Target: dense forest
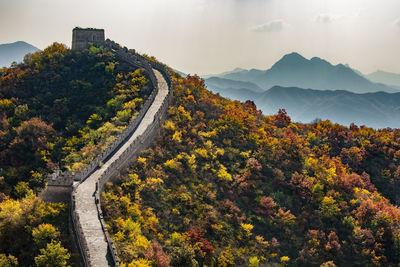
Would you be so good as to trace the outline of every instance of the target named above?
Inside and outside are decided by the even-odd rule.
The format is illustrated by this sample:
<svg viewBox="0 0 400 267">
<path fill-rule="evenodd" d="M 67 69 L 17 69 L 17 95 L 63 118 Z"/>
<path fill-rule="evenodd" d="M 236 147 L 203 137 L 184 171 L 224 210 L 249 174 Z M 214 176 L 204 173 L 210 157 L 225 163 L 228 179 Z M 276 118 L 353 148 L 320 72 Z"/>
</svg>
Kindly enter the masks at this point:
<svg viewBox="0 0 400 267">
<path fill-rule="evenodd" d="M 151 87 L 143 69 L 135 69 L 119 61 L 113 53 L 101 47 L 91 46 L 83 51 L 73 51 L 61 44 L 55 43 L 42 51 L 25 56 L 23 63 L 0 69 L 0 266 L 13 266 L 17 264 L 24 266 L 64 266 L 72 263 L 76 265 L 80 256 L 71 255 L 71 241 L 68 230 L 68 208 L 66 204 L 53 204 L 43 202 L 38 196 L 45 186 L 47 175 L 58 169 L 75 171 L 83 169 L 98 154 L 121 132 L 135 116 L 150 93 Z"/>
<path fill-rule="evenodd" d="M 121 260 L 129 266 L 347 266 L 398 266 L 400 259 L 400 210 L 395 206 L 400 170 L 400 130 L 378 130 L 353 125 L 348 128 L 326 121 L 309 124 L 293 123 L 283 109 L 273 116 L 264 116 L 250 100 L 244 103 L 227 100 L 206 90 L 203 80 L 195 76 L 183 78 L 176 74 L 174 78 L 174 103 L 169 109 L 168 118 L 155 145 L 144 152 L 117 185 L 108 184 L 103 196 L 103 210 L 106 215 L 109 230 L 116 244 Z"/>
<path fill-rule="evenodd" d="M 400 262 L 400 211 L 397 207 L 400 172 L 400 131 L 391 129 L 376 130 L 361 126 L 344 127 L 327 121 L 306 124 L 294 123 L 283 109 L 273 116 L 264 116 L 251 101 L 242 103 L 225 99 L 208 91 L 203 80 L 195 76 L 183 77 L 173 74 L 174 100 L 160 134 L 152 147 L 142 153 L 118 184 L 107 184 L 102 203 L 108 227 L 124 266 L 397 266 Z M 74 252 L 68 229 L 68 205 L 43 202 L 38 195 L 45 185 L 47 175 L 57 169 L 76 171 L 83 168 L 122 131 L 140 109 L 151 89 L 144 70 L 127 67 L 104 48 L 92 46 L 82 51 L 73 51 L 60 44 L 55 43 L 42 51 L 26 56 L 23 63 L 0 70 L 0 266 L 62 266 L 79 264 L 79 256 Z"/>
</svg>

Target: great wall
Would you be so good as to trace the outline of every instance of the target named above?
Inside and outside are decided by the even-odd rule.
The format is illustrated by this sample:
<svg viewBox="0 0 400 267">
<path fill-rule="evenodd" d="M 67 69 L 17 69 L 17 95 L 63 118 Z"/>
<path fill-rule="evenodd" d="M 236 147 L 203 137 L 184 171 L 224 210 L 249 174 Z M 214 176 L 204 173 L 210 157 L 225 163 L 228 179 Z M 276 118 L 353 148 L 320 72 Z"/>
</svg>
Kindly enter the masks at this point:
<svg viewBox="0 0 400 267">
<path fill-rule="evenodd" d="M 164 65 L 151 61 L 131 50 L 121 46 L 110 40 L 103 41 L 99 40 L 97 43 L 109 49 L 121 60 L 136 68 L 144 68 L 153 87 L 151 93 L 144 105 L 137 115 L 121 134 L 83 170 L 77 173 L 57 171 L 50 176 L 46 190 L 42 196 L 46 201 L 64 201 L 70 203 L 70 220 L 75 241 L 82 257 L 83 266 L 120 266 L 116 249 L 106 227 L 101 209 L 101 193 L 106 183 L 117 179 L 119 173 L 128 167 L 138 156 L 140 152 L 149 147 L 157 136 L 161 126 L 166 116 L 168 108 L 172 100 L 172 85 L 170 73 Z"/>
</svg>

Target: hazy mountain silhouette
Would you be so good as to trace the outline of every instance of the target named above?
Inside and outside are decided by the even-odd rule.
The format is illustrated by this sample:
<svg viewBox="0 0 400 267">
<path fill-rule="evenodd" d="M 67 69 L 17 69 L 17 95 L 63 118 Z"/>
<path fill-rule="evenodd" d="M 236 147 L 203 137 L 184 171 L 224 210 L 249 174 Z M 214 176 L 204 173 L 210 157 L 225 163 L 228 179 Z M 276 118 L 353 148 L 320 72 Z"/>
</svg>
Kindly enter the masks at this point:
<svg viewBox="0 0 400 267">
<path fill-rule="evenodd" d="M 284 107 L 293 120 L 306 123 L 315 120 L 316 118 L 327 119 L 340 124 L 347 125 L 354 123 L 358 125 L 365 125 L 376 128 L 400 128 L 400 93 L 391 93 L 381 92 L 358 94 L 342 90 L 318 90 L 275 86 L 264 92 L 256 92 L 249 89 L 231 88 L 217 88 L 207 83 L 209 89 L 231 99 L 237 99 L 241 101 L 252 100 L 256 103 L 257 107 L 262 110 L 265 114 L 275 114 L 280 109 Z"/>
<path fill-rule="evenodd" d="M 366 78 L 374 82 L 382 83 L 387 85 L 392 86 L 400 87 L 400 74 L 392 73 L 378 70 L 378 71 L 365 75 Z"/>
<path fill-rule="evenodd" d="M 216 77 L 212 77 L 205 80 L 207 85 L 207 86 L 215 88 L 228 89 L 245 89 L 250 90 L 256 92 L 261 92 L 266 91 L 257 85 L 251 82 L 236 81 L 228 79 L 220 78 Z"/>
<path fill-rule="evenodd" d="M 383 92 L 357 94 L 342 90 L 332 91 L 328 90 L 324 91 L 308 89 L 294 88 L 295 87 L 287 88 L 275 86 L 257 98 L 256 102 L 263 111 L 269 114 L 275 113 L 280 108 L 285 108 L 295 121 L 310 122 L 316 118 L 327 119 L 341 124 L 348 125 L 352 123 L 359 125 L 365 125 L 376 128 L 384 128 L 389 127 L 396 128 L 400 128 L 400 93 L 391 94 Z"/>
<path fill-rule="evenodd" d="M 360 71 L 354 68 L 352 68 L 349 64 L 345 64 L 343 65 L 351 69 L 357 74 L 363 77 L 365 77 L 365 75 Z"/>
<path fill-rule="evenodd" d="M 218 74 L 212 74 L 200 76 L 205 79 L 212 77 L 221 77 L 225 75 L 236 73 L 244 71 L 246 71 L 245 69 L 241 68 L 235 68 L 234 70 L 220 73 Z"/>
<path fill-rule="evenodd" d="M 25 42 L 21 41 L 17 41 L 17 42 L 5 44 L 0 44 L 0 67 L 9 66 L 10 66 L 12 62 L 22 62 L 23 59 L 26 54 L 35 52 L 39 51 L 39 49 Z"/>
<path fill-rule="evenodd" d="M 343 64 L 333 65 L 322 59 L 315 57 L 309 60 L 297 53 L 292 53 L 286 55 L 269 69 L 264 71 L 255 69 L 229 72 L 218 76 L 219 77 L 233 80 L 251 82 L 256 84 L 262 88 L 268 89 L 276 85 L 287 87 L 291 87 L 310 88 L 320 90 L 346 90 L 357 93 L 376 92 L 380 91 L 391 92 L 399 92 L 398 90 L 383 84 L 375 83 L 369 80 Z"/>
</svg>

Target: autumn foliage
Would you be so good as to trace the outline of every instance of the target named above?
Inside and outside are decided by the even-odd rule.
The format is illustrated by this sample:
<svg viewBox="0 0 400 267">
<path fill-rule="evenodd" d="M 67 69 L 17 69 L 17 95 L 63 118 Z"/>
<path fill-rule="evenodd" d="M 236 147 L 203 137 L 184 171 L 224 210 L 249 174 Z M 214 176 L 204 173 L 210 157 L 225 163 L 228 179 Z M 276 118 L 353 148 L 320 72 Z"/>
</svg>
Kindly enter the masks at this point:
<svg viewBox="0 0 400 267">
<path fill-rule="evenodd" d="M 250 100 L 244 103 L 227 100 L 206 90 L 204 81 L 195 76 L 184 78 L 174 75 L 174 103 L 169 110 L 168 118 L 155 145 L 143 153 L 118 185 L 109 184 L 103 196 L 104 209 L 111 234 L 116 242 L 122 261 L 128 264 L 159 265 L 150 252 L 155 244 L 172 266 L 301 266 L 396 266 L 399 262 L 400 230 L 399 226 L 400 210 L 395 206 L 400 172 L 400 131 L 389 129 L 377 130 L 353 125 L 346 127 L 322 121 L 311 124 L 294 123 L 283 109 L 273 116 L 264 116 Z M 121 225 L 135 223 L 135 234 L 141 237 L 126 243 L 128 234 Z"/>
<path fill-rule="evenodd" d="M 347 127 L 324 121 L 307 124 L 294 123 L 283 109 L 272 116 L 264 116 L 251 101 L 242 103 L 225 99 L 206 90 L 203 80 L 195 76 L 182 77 L 173 74 L 174 102 L 170 107 L 159 137 L 151 148 L 144 151 L 118 184 L 107 184 L 102 203 L 108 229 L 115 243 L 123 265 L 132 266 L 397 266 L 400 262 L 400 211 L 397 206 L 400 187 L 400 131 L 396 129 L 375 130 L 364 126 L 351 125 Z M 46 176 L 56 168 L 74 171 L 82 169 L 122 131 L 142 106 L 149 92 L 148 80 L 142 69 L 132 70 L 104 48 L 92 46 L 82 51 L 72 51 L 57 42 L 43 51 L 26 57 L 24 63 L 0 70 L 0 266 L 62 266 L 78 263 L 77 256 L 70 252 L 71 244 L 68 235 L 67 205 L 44 203 L 35 195 L 45 186 Z"/>
<path fill-rule="evenodd" d="M 118 136 L 139 111 L 150 92 L 150 87 L 144 69 L 133 69 L 117 59 L 112 52 L 102 47 L 91 46 L 82 51 L 73 51 L 61 44 L 55 43 L 42 51 L 26 55 L 23 63 L 0 69 L 0 266 L 13 266 L 17 264 L 24 266 L 63 266 L 71 264 L 78 265 L 79 256 L 71 255 L 72 241 L 69 235 L 68 216 L 68 207 L 44 203 L 35 197 L 44 189 L 48 175 L 58 169 L 76 171 L 83 169 L 89 163 Z M 155 255 L 159 258 L 159 251 Z"/>
</svg>

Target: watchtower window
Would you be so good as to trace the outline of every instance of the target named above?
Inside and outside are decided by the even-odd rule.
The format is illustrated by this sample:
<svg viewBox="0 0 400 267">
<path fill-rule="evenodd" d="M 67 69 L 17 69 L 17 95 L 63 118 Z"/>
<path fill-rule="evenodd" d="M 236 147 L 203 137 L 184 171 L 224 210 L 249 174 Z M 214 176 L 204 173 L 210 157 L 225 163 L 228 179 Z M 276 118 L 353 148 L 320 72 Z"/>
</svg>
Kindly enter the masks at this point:
<svg viewBox="0 0 400 267">
<path fill-rule="evenodd" d="M 95 35 L 93 33 L 92 37 L 92 41 L 95 41 L 96 39 Z"/>
</svg>

